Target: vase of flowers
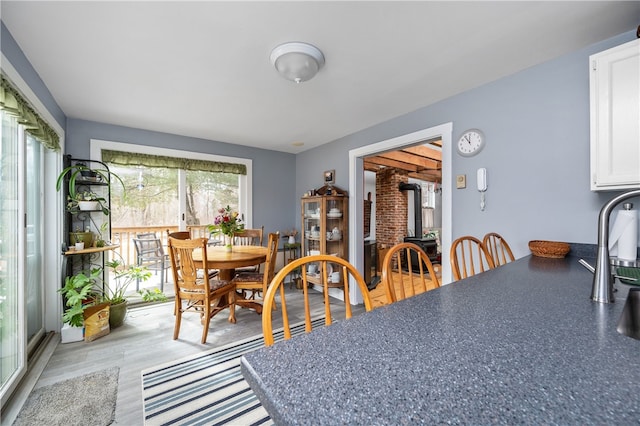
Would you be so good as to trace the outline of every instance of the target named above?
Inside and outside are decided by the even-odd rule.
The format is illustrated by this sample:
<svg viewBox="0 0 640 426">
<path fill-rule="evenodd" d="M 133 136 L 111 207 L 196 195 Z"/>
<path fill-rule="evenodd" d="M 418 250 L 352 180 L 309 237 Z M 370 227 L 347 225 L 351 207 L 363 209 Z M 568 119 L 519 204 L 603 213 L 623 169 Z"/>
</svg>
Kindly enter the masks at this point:
<svg viewBox="0 0 640 426">
<path fill-rule="evenodd" d="M 218 209 L 218 214 L 214 220 L 214 224 L 208 226 L 209 233 L 218 234 L 223 234 L 225 242 L 225 247 L 228 252 L 232 251 L 232 246 L 234 235 L 237 231 L 244 229 L 244 225 L 238 212 L 232 210 L 228 204 L 225 208 Z"/>
</svg>

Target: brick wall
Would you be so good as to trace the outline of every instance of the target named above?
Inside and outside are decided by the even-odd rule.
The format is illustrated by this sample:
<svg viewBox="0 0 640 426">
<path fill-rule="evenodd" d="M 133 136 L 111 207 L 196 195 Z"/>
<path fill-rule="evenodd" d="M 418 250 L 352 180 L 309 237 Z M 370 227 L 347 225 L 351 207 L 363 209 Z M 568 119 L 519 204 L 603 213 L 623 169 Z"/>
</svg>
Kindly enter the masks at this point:
<svg viewBox="0 0 640 426">
<path fill-rule="evenodd" d="M 408 182 L 408 177 L 407 172 L 394 169 L 384 169 L 376 173 L 376 233 L 375 238 L 379 249 L 385 247 L 389 247 L 401 242 L 407 234 L 408 200 L 408 193 L 405 191 L 399 191 L 399 184 Z"/>
</svg>

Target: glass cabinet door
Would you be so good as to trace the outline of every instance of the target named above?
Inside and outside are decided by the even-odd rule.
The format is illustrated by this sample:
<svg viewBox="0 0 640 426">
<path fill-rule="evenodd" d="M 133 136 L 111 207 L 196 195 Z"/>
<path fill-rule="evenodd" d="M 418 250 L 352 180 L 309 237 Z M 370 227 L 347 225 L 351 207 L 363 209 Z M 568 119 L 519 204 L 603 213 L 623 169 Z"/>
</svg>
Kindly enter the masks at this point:
<svg viewBox="0 0 640 426">
<path fill-rule="evenodd" d="M 302 208 L 303 222 L 303 239 L 303 255 L 321 254 L 320 238 L 322 229 L 321 230 L 322 201 L 321 197 L 311 197 L 308 199 L 303 200 Z"/>
</svg>

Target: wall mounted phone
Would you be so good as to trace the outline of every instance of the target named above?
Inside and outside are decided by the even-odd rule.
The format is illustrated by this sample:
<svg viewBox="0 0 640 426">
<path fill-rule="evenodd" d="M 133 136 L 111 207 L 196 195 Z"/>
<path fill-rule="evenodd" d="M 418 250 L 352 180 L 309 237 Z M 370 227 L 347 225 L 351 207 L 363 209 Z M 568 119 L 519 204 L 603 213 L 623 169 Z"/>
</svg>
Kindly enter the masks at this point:
<svg viewBox="0 0 640 426">
<path fill-rule="evenodd" d="M 483 192 L 487 190 L 487 175 L 486 168 L 479 168 L 477 171 L 477 187 L 478 191 Z"/>
<path fill-rule="evenodd" d="M 481 211 L 485 211 L 485 193 L 487 189 L 487 173 L 486 168 L 479 168 L 477 171 L 477 188 L 481 195 L 481 200 L 480 207 Z"/>
</svg>

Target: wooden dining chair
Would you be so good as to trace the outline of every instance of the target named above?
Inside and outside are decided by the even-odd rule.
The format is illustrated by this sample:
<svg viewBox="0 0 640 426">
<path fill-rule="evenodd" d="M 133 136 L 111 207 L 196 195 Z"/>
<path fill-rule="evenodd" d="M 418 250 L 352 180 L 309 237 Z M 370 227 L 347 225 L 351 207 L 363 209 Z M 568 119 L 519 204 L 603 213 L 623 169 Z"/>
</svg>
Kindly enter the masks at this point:
<svg viewBox="0 0 640 426">
<path fill-rule="evenodd" d="M 167 228 L 167 238 L 172 238 L 184 240 L 187 239 L 191 239 L 191 235 L 190 231 L 178 231 L 170 232 Z"/>
<path fill-rule="evenodd" d="M 240 230 L 234 233 L 234 245 L 257 245 L 262 246 L 263 244 L 264 226 L 258 228 L 249 228 Z"/>
<path fill-rule="evenodd" d="M 236 305 L 255 309 L 258 314 L 262 314 L 263 306 L 262 300 L 266 293 L 268 285 L 274 277 L 279 239 L 279 233 L 269 233 L 267 245 L 268 251 L 265 263 L 263 273 L 257 272 L 245 271 L 237 272 L 232 281 L 236 284 Z"/>
<path fill-rule="evenodd" d="M 450 262 L 454 280 L 459 280 L 494 268 L 494 264 L 491 257 L 481 241 L 473 236 L 464 236 L 457 239 L 452 243 L 450 251 Z"/>
<path fill-rule="evenodd" d="M 382 266 L 381 280 L 385 287 L 388 303 L 393 303 L 400 300 L 440 287 L 440 283 L 435 270 L 428 256 L 420 247 L 413 243 L 406 242 L 397 244 L 389 249 L 385 256 Z"/>
<path fill-rule="evenodd" d="M 258 228 L 246 228 L 238 231 L 234 233 L 234 245 L 245 246 L 249 245 L 253 245 L 262 246 L 263 244 L 264 226 Z M 260 269 L 260 265 L 256 265 L 254 266 L 250 266 L 237 268 L 236 271 L 247 272 L 253 272 L 257 273 Z"/>
<path fill-rule="evenodd" d="M 485 235 L 483 239 L 483 244 L 487 250 L 493 261 L 495 267 L 501 266 L 515 260 L 514 256 L 508 244 L 500 234 L 493 232 Z"/>
<path fill-rule="evenodd" d="M 211 318 L 226 308 L 230 309 L 229 321 L 235 324 L 235 286 L 233 282 L 209 278 L 209 275 L 203 272 L 203 265 L 207 265 L 207 239 L 203 238 L 182 240 L 170 237 L 168 244 L 174 280 L 175 296 L 175 322 L 173 340 L 178 339 L 181 323 L 182 315 L 185 311 L 199 313 L 203 327 L 201 343 L 206 343 Z M 197 249 L 202 251 L 202 262 L 196 263 L 193 258 L 193 252 Z"/>
<path fill-rule="evenodd" d="M 372 310 L 372 304 L 366 284 L 363 278 L 356 268 L 347 261 L 339 257 L 331 255 L 312 255 L 293 260 L 277 273 L 269 285 L 265 296 L 262 317 L 263 334 L 266 346 L 270 346 L 274 343 L 273 324 L 274 316 L 281 317 L 284 330 L 284 340 L 291 339 L 291 325 L 289 321 L 287 302 L 285 295 L 285 278 L 294 271 L 301 271 L 304 310 L 305 314 L 305 333 L 312 332 L 312 321 L 309 300 L 310 296 L 309 281 L 311 274 L 307 272 L 309 264 L 314 264 L 319 274 L 313 274 L 316 284 L 323 287 L 324 307 L 324 325 L 330 325 L 334 320 L 331 310 L 331 302 L 328 291 L 330 282 L 329 272 L 331 271 L 339 273 L 344 284 L 344 296 L 345 318 L 348 319 L 352 317 L 351 305 L 349 295 L 349 280 L 354 281 L 362 294 L 366 311 Z M 279 294 L 280 309 L 275 310 L 276 298 Z"/>
<path fill-rule="evenodd" d="M 177 231 L 171 232 L 167 229 L 167 239 L 172 238 L 183 240 L 191 239 L 191 232 L 189 231 Z M 210 269 L 208 270 L 209 278 L 211 279 L 215 278 L 219 273 L 219 269 Z M 202 273 L 202 270 L 197 272 Z"/>
</svg>

